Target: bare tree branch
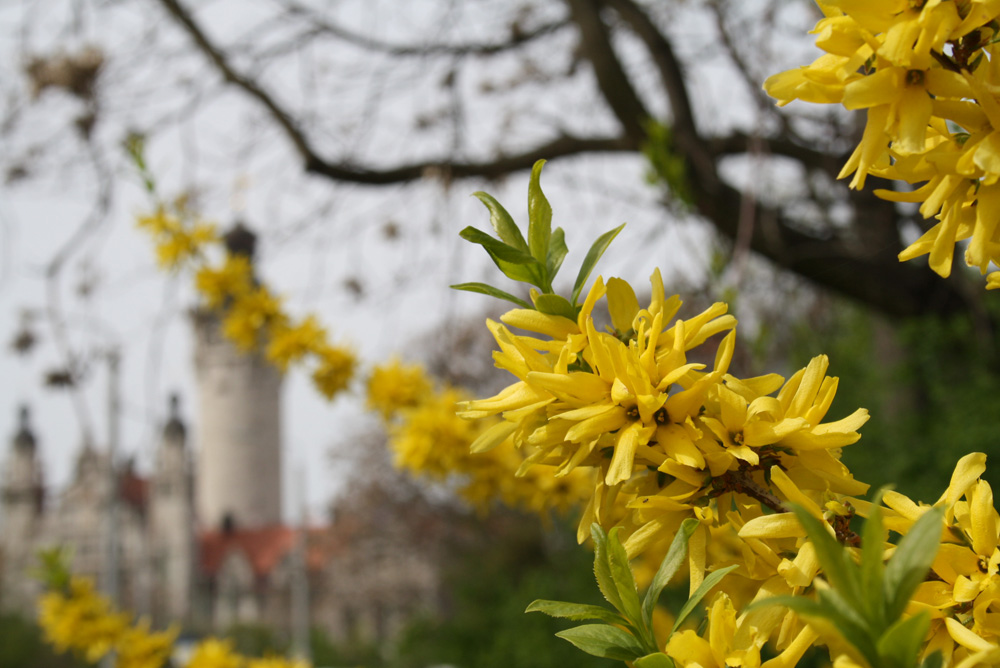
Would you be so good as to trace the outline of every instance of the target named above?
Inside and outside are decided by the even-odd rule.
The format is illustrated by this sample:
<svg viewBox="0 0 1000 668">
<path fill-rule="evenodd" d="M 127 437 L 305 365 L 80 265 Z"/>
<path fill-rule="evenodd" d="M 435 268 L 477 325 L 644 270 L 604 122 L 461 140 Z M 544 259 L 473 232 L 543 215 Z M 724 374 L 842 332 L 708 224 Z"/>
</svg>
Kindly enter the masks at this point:
<svg viewBox="0 0 1000 668">
<path fill-rule="evenodd" d="M 425 161 L 388 169 L 371 169 L 355 168 L 327 160 L 318 155 L 306 135 L 291 114 L 254 80 L 236 71 L 222 51 L 213 44 L 188 11 L 176 0 L 159 0 L 191 37 L 202 52 L 213 64 L 227 81 L 239 87 L 265 107 L 285 133 L 301 156 L 308 172 L 341 181 L 372 185 L 381 185 L 407 182 L 435 175 L 456 178 L 478 177 L 497 178 L 518 170 L 529 168 L 538 159 L 555 158 L 587 152 L 615 152 L 635 150 L 635 145 L 621 137 L 581 138 L 565 135 L 525 152 L 481 162 L 450 162 L 446 159 Z"/>
<path fill-rule="evenodd" d="M 234 69 L 223 50 L 212 43 L 180 0 L 159 0 L 221 75 L 263 106 L 298 151 L 308 172 L 343 182 L 374 185 L 401 183 L 433 176 L 446 179 L 473 177 L 498 178 L 530 167 L 536 160 L 600 152 L 639 152 L 646 142 L 645 124 L 651 116 L 612 44 L 612 30 L 603 12 L 614 11 L 645 46 L 670 105 L 673 150 L 686 161 L 695 208 L 725 236 L 736 240 L 743 219 L 751 248 L 780 265 L 819 284 L 862 301 L 886 313 L 898 316 L 966 308 L 966 297 L 954 282 L 941 282 L 926 269 L 893 261 L 900 246 L 897 227 L 898 214 L 891 205 L 872 201 L 870 196 L 851 196 L 860 233 L 852 237 L 829 227 L 825 236 L 816 234 L 782 210 L 745 197 L 741 191 L 721 180 L 718 163 L 728 155 L 754 153 L 751 137 L 739 132 L 710 139 L 697 124 L 682 63 L 666 35 L 655 24 L 645 7 L 634 0 L 567 0 L 570 19 L 579 33 L 579 52 L 592 67 L 599 92 L 622 127 L 615 136 L 587 137 L 566 132 L 520 152 L 474 162 L 462 162 L 447 154 L 389 168 L 326 158 L 318 153 L 293 112 L 283 106 L 253 78 Z M 804 168 L 835 175 L 844 156 L 803 145 L 788 131 L 766 139 L 769 153 L 797 160 Z M 492 46 L 395 47 L 364 38 L 329 24 L 322 28 L 360 46 L 406 55 L 491 53 Z M 509 42 L 508 46 L 550 35 L 564 25 L 557 21 Z M 294 11 L 302 10 L 296 4 L 286 3 Z"/>
<path fill-rule="evenodd" d="M 507 41 L 492 43 L 470 43 L 402 45 L 376 40 L 348 29 L 318 16 L 313 11 L 297 2 L 290 0 L 282 3 L 291 15 L 303 18 L 310 23 L 310 29 L 303 36 L 327 34 L 357 47 L 395 57 L 454 56 L 490 56 L 504 53 L 537 41 L 571 25 L 568 19 L 546 22 L 530 30 L 522 30 L 516 25 L 512 26 L 512 34 Z"/>
</svg>

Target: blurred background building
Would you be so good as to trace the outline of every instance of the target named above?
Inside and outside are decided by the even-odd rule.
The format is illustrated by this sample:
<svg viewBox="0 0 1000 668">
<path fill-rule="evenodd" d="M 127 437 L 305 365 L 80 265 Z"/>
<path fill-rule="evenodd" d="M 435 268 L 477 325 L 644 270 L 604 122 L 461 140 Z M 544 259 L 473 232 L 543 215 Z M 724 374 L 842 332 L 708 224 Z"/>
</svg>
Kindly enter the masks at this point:
<svg viewBox="0 0 1000 668">
<path fill-rule="evenodd" d="M 28 407 L 21 409 L 19 428 L 5 449 L 0 508 L 0 607 L 31 616 L 42 585 L 30 575 L 39 550 L 55 546 L 67 547 L 73 571 L 112 586 L 120 606 L 151 618 L 158 627 L 177 621 L 194 630 L 224 630 L 240 624 L 259 624 L 290 633 L 293 620 L 307 619 L 335 639 L 368 638 L 376 641 L 394 636 L 404 622 L 418 612 L 434 612 L 442 596 L 435 536 L 444 528 L 440 517 L 409 503 L 404 512 L 388 494 L 372 492 L 330 523 L 287 525 L 282 504 L 281 373 L 258 354 L 243 354 L 222 336 L 219 315 L 197 308 L 193 313 L 196 376 L 199 390 L 195 422 L 196 448 L 192 447 L 178 396 L 172 396 L 151 471 L 138 471 L 131 459 L 112 463 L 107 450 L 85 441 L 77 452 L 74 473 L 66 489 L 55 491 L 45 487 L 43 454 L 36 431 L 44 433 L 44 425 L 32 425 Z"/>
</svg>

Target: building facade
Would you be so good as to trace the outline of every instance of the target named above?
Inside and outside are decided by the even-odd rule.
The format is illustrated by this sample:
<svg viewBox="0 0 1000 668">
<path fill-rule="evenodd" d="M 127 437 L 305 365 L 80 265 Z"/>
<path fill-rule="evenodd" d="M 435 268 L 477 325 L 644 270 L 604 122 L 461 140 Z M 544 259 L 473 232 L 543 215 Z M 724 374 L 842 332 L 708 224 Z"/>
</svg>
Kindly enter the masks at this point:
<svg viewBox="0 0 1000 668">
<path fill-rule="evenodd" d="M 61 545 L 69 550 L 72 570 L 106 585 L 109 578 L 108 563 L 116 563 L 118 605 L 150 619 L 156 627 L 178 622 L 196 632 L 219 632 L 237 624 L 260 624 L 289 633 L 292 620 L 307 615 L 310 624 L 326 631 L 334 639 L 390 637 L 411 613 L 436 610 L 441 599 L 439 564 L 428 522 L 415 508 L 369 508 L 361 513 L 338 514 L 337 522 L 305 528 L 289 526 L 282 522 L 281 374 L 258 354 L 243 354 L 221 335 L 219 315 L 197 309 L 193 314 L 198 402 L 193 445 L 176 396 L 171 399 L 151 471 L 139 472 L 129 463 L 112 463 L 105 452 L 86 442 L 80 447 L 71 483 L 54 495 L 43 481 L 41 448 L 27 409 L 22 409 L 19 426 L 3 455 L 0 479 L 0 608 L 32 615 L 41 585 L 30 575 L 38 550 Z M 229 250 L 253 255 L 245 231 L 235 231 L 242 245 Z M 381 513 L 378 524 L 363 517 Z"/>
</svg>

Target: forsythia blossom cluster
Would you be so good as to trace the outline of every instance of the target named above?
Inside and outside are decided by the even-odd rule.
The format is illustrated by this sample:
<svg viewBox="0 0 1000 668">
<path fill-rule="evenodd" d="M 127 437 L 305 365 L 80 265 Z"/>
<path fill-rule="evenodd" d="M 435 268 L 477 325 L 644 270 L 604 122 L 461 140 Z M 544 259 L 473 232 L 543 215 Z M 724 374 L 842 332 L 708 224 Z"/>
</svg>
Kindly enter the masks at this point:
<svg viewBox="0 0 1000 668">
<path fill-rule="evenodd" d="M 809 65 L 769 77 L 764 88 L 783 105 L 794 99 L 817 103 L 841 103 L 848 109 L 866 109 L 867 123 L 861 140 L 842 170 L 841 177 L 854 173 L 850 187 L 863 188 L 867 174 L 922 185 L 909 192 L 877 190 L 876 194 L 891 201 L 920 203 L 921 215 L 938 221 L 899 256 L 902 261 L 928 254 L 931 268 L 942 276 L 949 276 L 956 242 L 968 239 L 964 261 L 985 274 L 1000 258 L 1000 94 L 1000 53 L 997 41 L 1000 4 L 993 0 L 816 0 L 825 16 L 815 27 L 816 45 L 826 53 Z M 1000 288 L 1000 272 L 990 271 L 986 288 Z"/>
<path fill-rule="evenodd" d="M 618 229 L 597 239 L 582 267 L 571 300 L 532 288 L 533 305 L 487 284 L 460 284 L 457 288 L 489 294 L 519 305 L 488 325 L 498 345 L 493 362 L 516 380 L 493 397 L 460 402 L 459 416 L 488 421 L 469 449 L 487 455 L 512 444 L 522 455 L 519 477 L 541 468 L 559 479 L 584 471 L 592 476 L 577 538 L 594 537 L 597 584 L 617 612 L 539 600 L 528 609 L 571 619 L 599 619 L 604 625 L 585 625 L 559 634 L 585 651 L 610 658 L 625 658 L 641 668 L 790 668 L 815 644 L 827 644 L 835 668 L 1000 665 L 1000 523 L 981 452 L 960 459 L 946 491 L 933 506 L 921 505 L 894 491 L 877 495 L 878 508 L 861 498 L 870 486 L 855 479 L 841 460 L 842 448 L 856 443 L 869 414 L 863 408 L 839 419 L 828 419 L 839 379 L 827 375 L 829 360 L 821 354 L 788 378 L 774 374 L 742 379 L 731 370 L 737 323 L 724 302 L 682 317 L 680 297 L 667 297 L 659 270 L 652 273 L 649 305 L 643 306 L 626 280 L 597 278 L 580 305 L 585 278 Z M 551 210 L 540 189 L 537 163 L 529 187 L 528 243 L 500 204 L 483 195 L 499 240 L 469 227 L 462 236 L 484 247 L 507 277 L 548 289 L 565 247 L 561 230 L 550 232 Z M 704 634 L 676 627 L 667 638 L 654 638 L 648 609 L 678 564 L 677 543 L 685 544 L 692 602 L 714 589 Z M 660 564 L 640 611 L 629 559 L 651 559 Z M 880 4 L 841 0 L 829 6 L 875 11 Z M 902 38 L 919 50 L 924 33 L 912 31 Z M 861 537 L 851 529 L 854 516 L 867 517 Z M 921 12 L 903 8 L 897 21 Z M 924 10 L 946 4 L 927 0 Z M 904 537 L 890 542 L 889 530 Z"/>
<path fill-rule="evenodd" d="M 463 402 L 459 414 L 467 418 L 502 418 L 481 433 L 471 449 L 486 452 L 510 439 L 527 454 L 521 473 L 538 464 L 558 477 L 584 470 L 597 473 L 580 524 L 581 541 L 591 523 L 624 527 L 624 545 L 630 557 L 663 550 L 685 519 L 695 517 L 701 523 L 691 538 L 689 556 L 692 593 L 708 572 L 737 563 L 728 595 L 740 607 L 756 596 L 799 593 L 812 585 L 819 567 L 786 503 L 797 503 L 841 528 L 841 538 L 848 538 L 853 496 L 866 493 L 868 486 L 855 480 L 839 458 L 842 447 L 856 442 L 869 414 L 863 408 L 837 421 L 825 421 L 837 387 L 837 379 L 826 375 L 828 360 L 822 355 L 786 380 L 777 374 L 741 379 L 728 372 L 735 345 L 735 320 L 721 302 L 690 318 L 677 318 L 682 304 L 678 296 L 666 297 L 659 270 L 651 277 L 652 299 L 641 309 L 632 286 L 620 279 L 596 280 L 576 319 L 516 308 L 489 325 L 501 350 L 493 354 L 497 366 L 512 373 L 518 380 L 492 398 Z M 786 619 L 772 611 L 746 616 L 729 656 L 751 666 L 764 642 L 774 636 L 786 662 L 816 639 L 814 633 L 791 616 Z M 606 332 L 596 329 L 594 311 L 603 300 L 612 324 Z M 687 655 L 675 647 L 677 661 Z"/>
<path fill-rule="evenodd" d="M 74 651 L 90 663 L 96 663 L 111 652 L 114 656 L 114 665 L 118 668 L 162 668 L 170 658 L 178 632 L 177 627 L 156 633 L 150 631 L 148 622 L 144 620 L 132 625 L 129 615 L 115 611 L 109 602 L 95 591 L 92 582 L 87 578 L 73 577 L 66 591 L 53 590 L 46 593 L 39 602 L 39 621 L 47 639 L 59 651 Z M 231 642 L 208 638 L 198 645 L 184 668 L 309 668 L 308 662 L 287 660 L 279 657 L 253 658 L 242 656 L 234 651 Z"/>
<path fill-rule="evenodd" d="M 583 504 L 593 486 L 593 476 L 581 470 L 569 476 L 556 477 L 550 469 L 531 468 L 521 477 L 514 476 L 525 464 L 525 458 L 510 442 L 480 455 L 469 449 L 472 444 L 501 422 L 495 418 L 477 421 L 463 420 L 455 414 L 455 403 L 470 399 L 468 393 L 457 388 L 435 383 L 420 365 L 407 365 L 394 360 L 373 369 L 368 382 L 368 407 L 380 414 L 386 424 L 389 448 L 393 452 L 396 466 L 417 475 L 453 484 L 458 494 L 480 512 L 486 512 L 497 503 L 545 516 L 552 510 L 564 513 Z"/>
<path fill-rule="evenodd" d="M 222 245 L 214 226 L 197 220 L 182 201 L 175 205 L 173 214 L 161 204 L 154 214 L 138 218 L 138 226 L 150 233 L 154 240 L 159 261 L 166 268 L 192 267 L 195 277 L 195 286 L 207 308 L 221 313 L 223 333 L 242 351 L 262 350 L 269 361 L 285 372 L 291 365 L 311 360 L 313 367 L 312 377 L 315 387 L 329 400 L 347 388 L 354 374 L 357 363 L 354 353 L 349 349 L 331 344 L 326 331 L 315 317 L 310 315 L 297 322 L 286 313 L 279 298 L 255 279 L 250 258 L 243 254 L 226 252 L 221 265 L 209 262 L 210 248 Z"/>
</svg>

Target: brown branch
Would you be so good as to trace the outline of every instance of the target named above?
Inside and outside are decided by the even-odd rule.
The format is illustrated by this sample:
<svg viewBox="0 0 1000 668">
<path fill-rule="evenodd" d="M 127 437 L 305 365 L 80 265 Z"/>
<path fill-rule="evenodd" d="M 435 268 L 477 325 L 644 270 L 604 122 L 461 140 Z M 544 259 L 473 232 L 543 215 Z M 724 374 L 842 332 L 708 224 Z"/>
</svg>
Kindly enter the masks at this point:
<svg viewBox="0 0 1000 668">
<path fill-rule="evenodd" d="M 515 29 L 507 41 L 492 43 L 471 43 L 408 45 L 394 44 L 373 39 L 350 30 L 342 26 L 319 17 L 313 11 L 297 2 L 287 1 L 284 5 L 289 14 L 301 16 L 307 19 L 312 26 L 307 35 L 327 34 L 359 48 L 398 57 L 448 56 L 452 57 L 471 56 L 490 56 L 504 53 L 531 43 L 539 39 L 550 35 L 570 25 L 569 19 L 563 19 L 544 23 L 530 30 L 522 31 Z"/>
<path fill-rule="evenodd" d="M 610 31 L 600 16 L 601 0 L 568 0 L 572 18 L 580 33 L 579 49 L 581 53 L 591 64 L 600 92 L 620 123 L 626 136 L 638 151 L 646 137 L 644 125 L 651 116 L 634 88 L 633 88 L 611 43 Z"/>
<path fill-rule="evenodd" d="M 291 114 L 254 80 L 238 72 L 229 62 L 222 50 L 212 43 L 188 10 L 183 7 L 178 0 L 159 0 L 162 4 L 192 38 L 199 49 L 212 63 L 227 81 L 239 87 L 265 107 L 298 151 L 308 172 L 336 180 L 371 185 L 382 185 L 412 181 L 433 175 L 455 178 L 479 177 L 497 178 L 518 170 L 529 168 L 540 158 L 555 158 L 583 153 L 634 151 L 635 145 L 621 137 L 585 138 L 564 135 L 522 153 L 479 162 L 452 162 L 445 160 L 430 160 L 381 170 L 357 168 L 329 161 L 317 154 L 306 135 Z"/>
<path fill-rule="evenodd" d="M 752 498 L 777 513 L 791 512 L 776 495 L 758 485 L 752 478 L 748 469 L 741 468 L 734 471 L 727 471 L 720 476 L 712 479 L 712 484 L 718 494 L 729 492 L 741 493 Z"/>
<path fill-rule="evenodd" d="M 722 233 L 734 240 L 738 236 L 742 193 L 718 178 L 717 161 L 741 142 L 741 152 L 748 140 L 737 134 L 721 140 L 708 140 L 697 134 L 682 68 L 666 37 L 661 34 L 644 10 L 632 0 L 569 0 L 571 16 L 582 34 L 581 49 L 593 66 L 600 90 L 624 129 L 619 136 L 591 138 L 564 135 L 515 155 L 477 162 L 455 162 L 445 159 L 431 159 L 384 169 L 372 169 L 329 161 L 318 154 L 293 115 L 251 78 L 237 71 L 218 47 L 212 43 L 179 0 L 159 0 L 223 77 L 263 106 L 294 145 L 309 172 L 339 181 L 376 185 L 407 182 L 434 175 L 450 179 L 472 177 L 498 178 L 529 167 L 537 160 L 595 152 L 637 152 L 645 139 L 644 125 L 648 112 L 629 80 L 611 44 L 610 30 L 601 17 L 601 8 L 610 7 L 631 27 L 650 51 L 670 98 L 673 120 L 674 150 L 688 162 L 694 207 Z M 958 283 L 942 281 L 926 268 L 892 261 L 899 241 L 869 244 L 806 233 L 797 222 L 785 216 L 781 210 L 755 203 L 750 247 L 785 268 L 892 316 L 953 312 L 969 308 Z M 797 145 L 788 139 L 771 138 L 772 152 L 828 168 L 825 155 Z M 859 210 L 857 220 L 891 231 L 898 217 L 890 205 Z"/>
<path fill-rule="evenodd" d="M 690 96 L 681 63 L 673 49 L 671 42 L 657 27 L 643 8 L 631 0 L 605 0 L 606 4 L 615 10 L 645 45 L 656 67 L 670 104 L 672 133 L 676 147 L 688 161 L 693 170 L 692 179 L 700 182 L 702 187 L 713 191 L 719 183 L 715 162 L 716 158 L 708 149 L 703 138 L 698 132 Z"/>
<path fill-rule="evenodd" d="M 766 144 L 766 153 L 794 159 L 808 168 L 819 169 L 833 176 L 838 174 L 843 164 L 848 158 L 848 154 L 834 154 L 801 145 L 784 135 L 777 136 L 763 136 L 758 139 Z M 728 156 L 754 153 L 752 145 L 755 138 L 741 131 L 735 131 L 727 135 L 705 140 L 707 151 L 717 159 Z"/>
</svg>

